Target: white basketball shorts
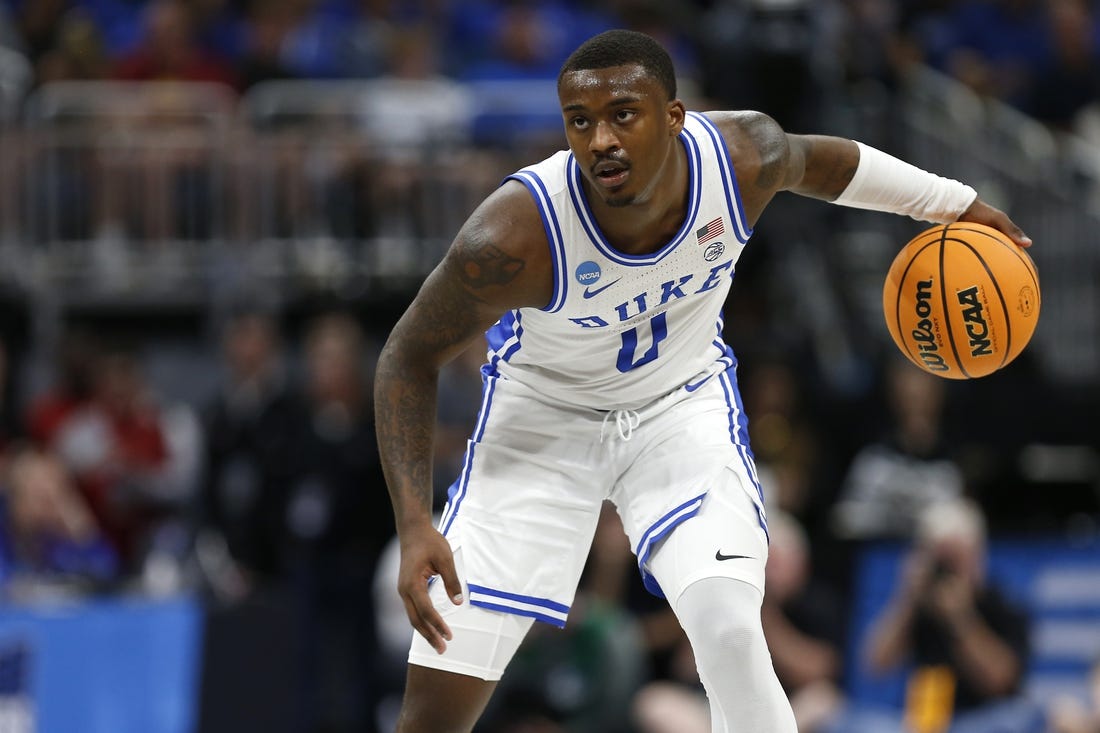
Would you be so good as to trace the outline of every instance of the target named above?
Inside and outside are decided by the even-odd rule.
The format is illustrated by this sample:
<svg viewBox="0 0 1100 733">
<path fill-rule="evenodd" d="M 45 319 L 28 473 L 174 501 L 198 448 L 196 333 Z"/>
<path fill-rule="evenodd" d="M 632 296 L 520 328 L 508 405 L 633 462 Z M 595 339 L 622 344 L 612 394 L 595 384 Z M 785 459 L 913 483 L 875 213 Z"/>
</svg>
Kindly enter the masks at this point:
<svg viewBox="0 0 1100 733">
<path fill-rule="evenodd" d="M 700 383 L 676 391 L 639 410 L 606 412 L 552 404 L 525 386 L 486 369 L 482 406 L 460 476 L 453 486 L 438 527 L 462 559 L 461 573 L 467 602 L 474 607 L 564 626 L 589 550 L 603 501 L 610 498 L 619 512 L 647 589 L 659 596 L 678 594 L 687 584 L 702 577 L 734 576 L 763 588 L 763 561 L 766 554 L 766 516 L 747 435 L 747 427 L 732 367 Z M 720 514 L 713 533 L 689 533 L 701 543 L 697 552 L 685 554 L 683 574 L 677 573 L 679 587 L 662 589 L 648 569 L 648 560 L 655 547 L 679 524 L 698 514 L 709 492 L 719 492 L 723 500 L 710 502 Z M 449 664 L 450 651 L 439 656 L 417 637 L 409 662 L 470 673 L 471 663 Z M 468 604 L 457 608 L 435 591 L 432 600 L 449 616 Z M 726 561 L 725 556 L 753 557 L 760 563 Z"/>
</svg>

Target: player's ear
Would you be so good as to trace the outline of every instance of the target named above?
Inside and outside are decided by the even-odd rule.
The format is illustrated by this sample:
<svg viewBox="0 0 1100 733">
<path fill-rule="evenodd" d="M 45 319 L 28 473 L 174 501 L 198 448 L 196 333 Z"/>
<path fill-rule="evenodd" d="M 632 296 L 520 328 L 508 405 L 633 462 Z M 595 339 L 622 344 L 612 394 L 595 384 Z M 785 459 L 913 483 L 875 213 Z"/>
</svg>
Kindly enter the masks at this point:
<svg viewBox="0 0 1100 733">
<path fill-rule="evenodd" d="M 686 115 L 686 111 L 683 102 L 678 99 L 668 101 L 666 109 L 670 135 L 674 137 L 680 134 L 684 126 Z"/>
</svg>

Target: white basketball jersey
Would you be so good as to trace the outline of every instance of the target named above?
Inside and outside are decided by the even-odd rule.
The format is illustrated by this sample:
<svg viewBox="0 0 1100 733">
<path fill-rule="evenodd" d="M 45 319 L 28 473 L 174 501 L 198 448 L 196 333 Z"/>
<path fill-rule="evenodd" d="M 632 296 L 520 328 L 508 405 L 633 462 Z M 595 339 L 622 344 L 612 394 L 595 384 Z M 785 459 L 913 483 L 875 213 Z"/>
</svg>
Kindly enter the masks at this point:
<svg viewBox="0 0 1100 733">
<path fill-rule="evenodd" d="M 562 151 L 509 177 L 526 185 L 540 210 L 555 269 L 552 301 L 545 308 L 521 308 L 507 313 L 487 332 L 490 368 L 561 403 L 602 410 L 637 409 L 681 387 L 691 388 L 733 364 L 733 354 L 722 338 L 722 309 L 733 277 L 734 265 L 751 233 L 743 211 L 731 160 L 719 130 L 702 114 L 689 113 L 680 138 L 687 154 L 689 189 L 687 216 L 675 237 L 650 255 L 628 255 L 617 250 L 604 238 L 583 191 L 581 170 L 570 151 Z"/>
</svg>

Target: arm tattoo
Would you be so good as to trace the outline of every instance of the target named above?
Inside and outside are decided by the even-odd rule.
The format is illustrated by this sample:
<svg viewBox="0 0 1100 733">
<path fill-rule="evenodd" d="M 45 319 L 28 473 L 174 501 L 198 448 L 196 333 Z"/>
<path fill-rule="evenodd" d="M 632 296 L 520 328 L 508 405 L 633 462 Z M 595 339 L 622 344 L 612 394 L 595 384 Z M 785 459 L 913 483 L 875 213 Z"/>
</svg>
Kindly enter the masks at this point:
<svg viewBox="0 0 1100 733">
<path fill-rule="evenodd" d="M 378 388 L 375 401 L 377 430 L 388 486 L 395 512 L 399 520 L 410 510 L 418 508 L 428 512 L 432 499 L 431 463 L 429 459 L 433 437 L 433 426 L 430 419 L 435 413 L 435 379 L 415 381 L 396 364 L 384 359 L 376 376 Z"/>
<path fill-rule="evenodd" d="M 471 289 L 478 290 L 491 285 L 504 285 L 512 281 L 526 265 L 522 260 L 512 257 L 490 242 L 472 242 L 455 253 L 460 266 L 459 273 L 464 283 Z"/>
</svg>

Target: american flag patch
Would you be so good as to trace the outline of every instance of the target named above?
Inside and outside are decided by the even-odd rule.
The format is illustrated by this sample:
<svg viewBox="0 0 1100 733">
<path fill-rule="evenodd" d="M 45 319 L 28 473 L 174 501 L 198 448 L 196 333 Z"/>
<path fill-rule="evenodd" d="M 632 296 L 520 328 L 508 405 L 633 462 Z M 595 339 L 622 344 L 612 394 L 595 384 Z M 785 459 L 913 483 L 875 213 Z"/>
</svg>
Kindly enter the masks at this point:
<svg viewBox="0 0 1100 733">
<path fill-rule="evenodd" d="M 724 225 L 722 217 L 718 217 L 696 231 L 696 235 L 698 240 L 698 244 L 701 245 L 724 233 Z"/>
</svg>

